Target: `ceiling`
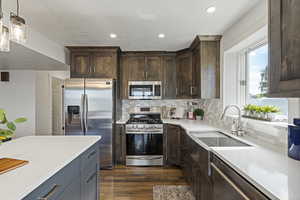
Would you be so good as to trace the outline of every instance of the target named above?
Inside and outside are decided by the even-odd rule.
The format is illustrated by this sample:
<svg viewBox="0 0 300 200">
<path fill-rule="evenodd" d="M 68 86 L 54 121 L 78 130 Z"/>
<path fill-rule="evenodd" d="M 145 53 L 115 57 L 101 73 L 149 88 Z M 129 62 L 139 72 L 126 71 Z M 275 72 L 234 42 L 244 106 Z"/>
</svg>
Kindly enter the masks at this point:
<svg viewBox="0 0 300 200">
<path fill-rule="evenodd" d="M 67 71 L 69 70 L 69 66 L 62 63 L 46 56 L 30 49 L 25 47 L 22 45 L 12 42 L 11 43 L 11 51 L 7 53 L 0 53 L 0 70 L 12 70 L 10 69 L 26 70 L 30 69 L 31 70 L 49 70 L 59 71 L 63 70 Z"/>
<path fill-rule="evenodd" d="M 20 0 L 21 8 L 21 15 L 25 17 L 29 25 L 49 38 L 63 45 L 121 46 L 122 50 L 176 50 L 187 47 L 197 34 L 203 35 L 212 34 L 221 34 L 256 4 L 261 0 L 46 0 Z M 214 14 L 210 14 L 206 13 L 206 9 L 212 5 L 216 6 L 217 10 Z M 115 33 L 119 36 L 114 40 L 109 37 L 110 33 Z M 164 33 L 166 36 L 163 40 L 156 36 L 160 33 Z M 9 5 L 14 7 L 14 1 L 4 0 Z"/>
</svg>

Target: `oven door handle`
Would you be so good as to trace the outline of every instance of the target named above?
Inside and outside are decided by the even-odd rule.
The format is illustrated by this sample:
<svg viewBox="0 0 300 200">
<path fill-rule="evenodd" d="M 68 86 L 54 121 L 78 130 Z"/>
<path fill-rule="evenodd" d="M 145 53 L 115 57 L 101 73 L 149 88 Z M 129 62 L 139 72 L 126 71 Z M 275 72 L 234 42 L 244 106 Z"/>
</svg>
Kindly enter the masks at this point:
<svg viewBox="0 0 300 200">
<path fill-rule="evenodd" d="M 150 134 L 155 135 L 161 135 L 164 133 L 162 132 L 126 132 L 126 134 L 133 134 L 148 135 L 152 135 Z"/>
<path fill-rule="evenodd" d="M 139 157 L 133 158 L 136 160 L 158 160 L 162 158 L 162 156 L 158 156 L 156 157 Z"/>
</svg>

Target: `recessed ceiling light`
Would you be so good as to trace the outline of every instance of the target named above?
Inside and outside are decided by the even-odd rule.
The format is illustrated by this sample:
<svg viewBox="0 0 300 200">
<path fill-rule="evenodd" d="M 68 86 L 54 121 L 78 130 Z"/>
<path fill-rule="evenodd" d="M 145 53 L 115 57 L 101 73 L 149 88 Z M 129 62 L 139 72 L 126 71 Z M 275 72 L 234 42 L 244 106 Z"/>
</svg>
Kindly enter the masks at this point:
<svg viewBox="0 0 300 200">
<path fill-rule="evenodd" d="M 117 35 L 115 33 L 111 33 L 110 36 L 110 38 L 117 38 Z"/>
<path fill-rule="evenodd" d="M 165 38 L 165 34 L 161 33 L 158 35 L 158 38 Z"/>
<path fill-rule="evenodd" d="M 216 11 L 216 7 L 214 6 L 210 6 L 212 7 L 207 8 L 206 12 L 212 14 L 210 13 L 214 13 Z"/>
</svg>

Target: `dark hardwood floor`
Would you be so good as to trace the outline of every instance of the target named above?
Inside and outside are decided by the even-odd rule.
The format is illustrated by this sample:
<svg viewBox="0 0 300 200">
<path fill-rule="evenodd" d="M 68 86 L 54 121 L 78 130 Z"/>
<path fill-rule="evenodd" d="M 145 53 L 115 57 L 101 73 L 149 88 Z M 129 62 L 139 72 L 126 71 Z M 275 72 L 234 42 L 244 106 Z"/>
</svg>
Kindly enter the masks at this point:
<svg viewBox="0 0 300 200">
<path fill-rule="evenodd" d="M 100 179 L 101 189 L 100 196 L 101 200 L 152 200 L 153 198 L 152 194 L 153 186 L 158 185 L 184 185 L 188 184 L 185 181 L 181 170 L 177 168 L 171 167 L 166 168 L 162 167 L 131 167 L 119 166 L 112 170 L 100 170 Z"/>
</svg>

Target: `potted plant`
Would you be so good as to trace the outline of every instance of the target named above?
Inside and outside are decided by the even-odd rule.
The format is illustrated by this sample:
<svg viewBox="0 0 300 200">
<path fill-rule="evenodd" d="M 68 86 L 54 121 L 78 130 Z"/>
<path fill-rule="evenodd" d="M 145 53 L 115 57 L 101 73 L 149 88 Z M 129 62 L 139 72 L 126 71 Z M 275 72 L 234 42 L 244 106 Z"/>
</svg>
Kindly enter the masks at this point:
<svg viewBox="0 0 300 200">
<path fill-rule="evenodd" d="M 251 112 L 250 114 L 251 110 L 251 106 L 253 105 L 249 104 L 247 105 L 245 105 L 244 108 L 244 115 L 246 116 L 250 116 Z"/>
<path fill-rule="evenodd" d="M 271 121 L 274 120 L 275 116 L 275 114 L 280 112 L 280 109 L 278 107 L 274 106 L 268 106 L 270 107 L 269 110 L 268 117 Z"/>
<path fill-rule="evenodd" d="M 27 121 L 27 119 L 23 117 L 15 119 L 14 121 L 9 121 L 7 118 L 5 110 L 1 109 L 0 110 L 0 141 L 6 141 L 11 139 L 14 134 L 14 133 L 16 130 L 16 123 L 23 123 Z"/>
<path fill-rule="evenodd" d="M 199 109 L 195 109 L 194 111 L 194 115 L 195 115 L 197 120 L 203 120 L 204 119 L 204 115 L 205 113 L 203 109 L 197 108 Z"/>
</svg>

